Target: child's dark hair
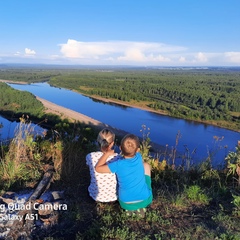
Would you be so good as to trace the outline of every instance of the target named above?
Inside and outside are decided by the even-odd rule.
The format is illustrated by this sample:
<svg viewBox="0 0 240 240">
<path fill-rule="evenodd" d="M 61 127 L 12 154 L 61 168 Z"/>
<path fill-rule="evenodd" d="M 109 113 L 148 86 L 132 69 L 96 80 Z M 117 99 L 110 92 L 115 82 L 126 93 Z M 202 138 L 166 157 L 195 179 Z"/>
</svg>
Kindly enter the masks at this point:
<svg viewBox="0 0 240 240">
<path fill-rule="evenodd" d="M 98 135 L 97 142 L 98 142 L 101 149 L 107 149 L 112 142 L 114 142 L 115 138 L 115 134 L 109 129 L 105 128 L 106 129 L 101 130 Z"/>
<path fill-rule="evenodd" d="M 122 154 L 126 157 L 133 157 L 136 153 L 138 150 L 140 146 L 140 142 L 138 137 L 136 135 L 132 134 L 128 134 L 122 139 L 121 144 L 121 148 Z"/>
</svg>

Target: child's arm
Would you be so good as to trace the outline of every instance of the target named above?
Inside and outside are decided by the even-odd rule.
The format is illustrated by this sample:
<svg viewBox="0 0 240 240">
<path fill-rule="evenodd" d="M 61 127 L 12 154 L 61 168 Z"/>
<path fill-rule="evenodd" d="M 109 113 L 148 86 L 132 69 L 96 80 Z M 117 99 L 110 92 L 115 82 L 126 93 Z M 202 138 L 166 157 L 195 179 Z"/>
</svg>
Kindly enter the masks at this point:
<svg viewBox="0 0 240 240">
<path fill-rule="evenodd" d="M 100 158 L 98 162 L 95 166 L 95 168 L 96 172 L 101 173 L 111 173 L 111 172 L 107 164 L 106 165 L 106 161 L 108 158 L 109 157 L 113 155 L 114 155 L 114 150 L 109 150 L 103 154 Z"/>
</svg>

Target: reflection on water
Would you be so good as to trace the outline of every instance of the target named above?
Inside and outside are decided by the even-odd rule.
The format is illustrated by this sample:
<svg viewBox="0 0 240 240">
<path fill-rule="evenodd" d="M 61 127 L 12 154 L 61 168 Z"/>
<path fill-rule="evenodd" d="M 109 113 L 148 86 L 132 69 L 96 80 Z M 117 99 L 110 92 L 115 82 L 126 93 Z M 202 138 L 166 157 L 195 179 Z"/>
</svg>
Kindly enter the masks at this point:
<svg viewBox="0 0 240 240">
<path fill-rule="evenodd" d="M 152 141 L 164 146 L 174 147 L 176 143 L 176 136 L 179 131 L 181 136 L 179 139 L 177 150 L 183 153 L 186 153 L 186 147 L 190 153 L 196 149 L 196 152 L 193 157 L 198 160 L 206 159 L 207 156 L 217 150 L 218 150 L 214 156 L 214 161 L 222 161 L 228 152 L 229 150 L 234 151 L 238 140 L 240 139 L 240 134 L 236 132 L 217 127 L 185 120 L 170 117 L 130 107 L 104 102 L 90 98 L 69 90 L 52 87 L 47 83 L 36 83 L 34 84 L 26 85 L 8 84 L 16 89 L 29 91 L 35 95 L 59 105 L 68 108 L 86 115 L 94 119 L 118 128 L 135 134 L 141 137 L 141 129 L 143 124 L 150 128 L 150 137 Z M 220 141 L 216 141 L 215 136 L 224 138 Z"/>
<path fill-rule="evenodd" d="M 12 138 L 14 134 L 15 129 L 17 125 L 17 123 L 16 122 L 12 122 L 8 120 L 1 116 L 0 117 L 0 123 L 2 126 L 2 128 L 0 128 L 0 140 L 6 140 Z"/>
<path fill-rule="evenodd" d="M 0 139 L 1 143 L 9 142 L 15 135 L 19 128 L 19 122 L 7 120 L 7 119 L 1 116 L 0 117 L 0 125 L 2 125 L 2 128 L 0 128 Z M 34 124 L 30 124 L 30 129 L 31 129 L 33 134 L 35 134 L 42 135 L 45 130 L 39 126 Z"/>
</svg>

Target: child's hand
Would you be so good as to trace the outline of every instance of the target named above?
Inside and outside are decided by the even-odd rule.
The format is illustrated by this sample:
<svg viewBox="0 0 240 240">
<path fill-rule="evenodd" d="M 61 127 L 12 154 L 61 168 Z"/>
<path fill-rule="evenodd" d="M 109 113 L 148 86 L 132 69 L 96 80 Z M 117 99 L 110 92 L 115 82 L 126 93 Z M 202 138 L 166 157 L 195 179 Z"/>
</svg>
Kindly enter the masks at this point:
<svg viewBox="0 0 240 240">
<path fill-rule="evenodd" d="M 110 149 L 109 149 L 104 153 L 108 156 L 111 156 L 115 154 L 114 150 Z"/>
</svg>

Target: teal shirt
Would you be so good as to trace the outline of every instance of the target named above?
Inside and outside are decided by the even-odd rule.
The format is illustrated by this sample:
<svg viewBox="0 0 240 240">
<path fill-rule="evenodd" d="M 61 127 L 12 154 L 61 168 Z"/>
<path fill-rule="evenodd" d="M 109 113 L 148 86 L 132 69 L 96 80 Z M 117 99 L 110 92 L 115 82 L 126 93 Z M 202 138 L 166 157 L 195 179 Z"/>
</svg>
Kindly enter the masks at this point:
<svg viewBox="0 0 240 240">
<path fill-rule="evenodd" d="M 128 159 L 123 158 L 123 157 L 118 160 L 111 163 L 107 163 L 109 168 L 112 173 L 116 173 L 118 184 L 118 191 L 119 199 L 124 202 L 142 201 L 147 199 L 152 194 L 150 190 L 147 185 L 145 178 L 143 161 L 141 155 L 138 151 L 133 158 L 126 158 Z"/>
</svg>

